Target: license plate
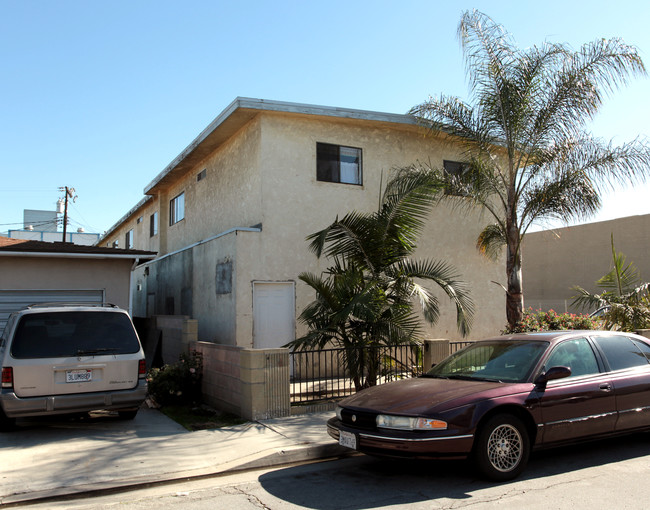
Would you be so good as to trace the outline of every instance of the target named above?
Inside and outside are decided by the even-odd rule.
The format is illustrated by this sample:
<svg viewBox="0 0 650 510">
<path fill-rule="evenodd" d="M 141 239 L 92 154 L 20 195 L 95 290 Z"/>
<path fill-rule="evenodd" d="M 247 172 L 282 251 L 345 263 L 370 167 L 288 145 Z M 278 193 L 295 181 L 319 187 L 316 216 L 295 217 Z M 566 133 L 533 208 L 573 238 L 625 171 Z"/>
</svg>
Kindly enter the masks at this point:
<svg viewBox="0 0 650 510">
<path fill-rule="evenodd" d="M 88 382 L 92 380 L 92 370 L 71 370 L 66 372 L 66 383 Z"/>
<path fill-rule="evenodd" d="M 355 434 L 345 431 L 340 431 L 339 440 L 339 445 L 346 447 L 356 450 L 357 448 L 357 439 Z"/>
</svg>

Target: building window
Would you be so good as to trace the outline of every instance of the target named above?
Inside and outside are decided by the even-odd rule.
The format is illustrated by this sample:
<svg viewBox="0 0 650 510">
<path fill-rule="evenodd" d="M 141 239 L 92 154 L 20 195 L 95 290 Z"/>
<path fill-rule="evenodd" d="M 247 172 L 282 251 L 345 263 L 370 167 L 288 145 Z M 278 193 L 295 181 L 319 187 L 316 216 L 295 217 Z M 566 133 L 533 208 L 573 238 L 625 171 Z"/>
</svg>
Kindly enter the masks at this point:
<svg viewBox="0 0 650 510">
<path fill-rule="evenodd" d="M 139 224 L 143 221 L 143 217 L 141 216 L 142 217 L 138 217 L 137 222 L 137 224 Z"/>
<path fill-rule="evenodd" d="M 170 202 L 170 226 L 184 219 L 184 192 L 173 198 Z"/>
<path fill-rule="evenodd" d="M 133 230 L 131 229 L 126 233 L 125 240 L 125 248 L 128 249 L 132 249 L 134 246 L 134 239 Z"/>
<path fill-rule="evenodd" d="M 317 180 L 322 181 L 361 185 L 362 181 L 361 149 L 322 143 L 317 143 Z"/>
<path fill-rule="evenodd" d="M 203 169 L 202 171 L 197 174 L 197 182 L 202 180 L 206 177 L 207 173 L 207 169 Z"/>
<path fill-rule="evenodd" d="M 150 237 L 152 237 L 158 234 L 158 214 L 159 213 L 155 212 L 150 216 Z"/>
<path fill-rule="evenodd" d="M 443 167 L 445 173 L 453 178 L 462 176 L 462 174 L 466 172 L 468 168 L 468 164 L 464 162 L 445 160 L 443 160 Z M 456 195 L 464 195 L 464 193 L 456 191 L 452 191 L 450 188 L 445 189 L 445 193 L 449 195 L 453 194 Z"/>
</svg>

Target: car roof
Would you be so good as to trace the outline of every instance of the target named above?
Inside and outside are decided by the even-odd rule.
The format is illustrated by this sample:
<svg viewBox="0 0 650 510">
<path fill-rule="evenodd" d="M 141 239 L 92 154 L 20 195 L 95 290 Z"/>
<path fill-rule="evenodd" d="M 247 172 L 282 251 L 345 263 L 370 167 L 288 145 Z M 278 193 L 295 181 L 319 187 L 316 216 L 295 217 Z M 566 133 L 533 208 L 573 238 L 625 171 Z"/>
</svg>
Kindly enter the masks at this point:
<svg viewBox="0 0 650 510">
<path fill-rule="evenodd" d="M 124 313 L 127 311 L 109 303 L 98 304 L 86 303 L 42 303 L 27 306 L 12 313 L 15 314 L 35 314 L 40 313 L 63 312 L 96 311 L 105 312 L 111 312 Z"/>
<path fill-rule="evenodd" d="M 543 341 L 555 343 L 568 338 L 591 336 L 600 336 L 623 335 L 642 340 L 647 342 L 648 338 L 629 332 L 605 330 L 561 330 L 557 331 L 547 331 L 519 333 L 488 338 L 484 341 L 504 340 L 523 341 Z"/>
</svg>

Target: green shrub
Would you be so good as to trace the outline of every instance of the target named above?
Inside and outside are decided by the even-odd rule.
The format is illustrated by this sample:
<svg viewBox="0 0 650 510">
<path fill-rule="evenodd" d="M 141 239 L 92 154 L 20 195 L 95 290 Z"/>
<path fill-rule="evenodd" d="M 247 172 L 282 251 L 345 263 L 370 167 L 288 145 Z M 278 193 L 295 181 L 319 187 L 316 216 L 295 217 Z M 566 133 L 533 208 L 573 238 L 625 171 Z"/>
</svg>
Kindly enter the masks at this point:
<svg viewBox="0 0 650 510">
<path fill-rule="evenodd" d="M 165 365 L 161 369 L 155 368 L 150 369 L 147 375 L 149 395 L 161 406 L 197 403 L 201 401 L 202 354 L 192 350 L 189 354 L 181 354 L 179 362 L 173 364 Z"/>
<path fill-rule="evenodd" d="M 597 320 L 591 318 L 587 315 L 579 314 L 568 314 L 570 313 L 558 314 L 553 309 L 546 312 L 539 310 L 534 311 L 530 308 L 524 311 L 523 319 L 513 327 L 507 326 L 502 333 L 507 334 L 525 332 L 545 331 L 552 330 L 588 330 L 599 329 L 599 324 Z"/>
</svg>

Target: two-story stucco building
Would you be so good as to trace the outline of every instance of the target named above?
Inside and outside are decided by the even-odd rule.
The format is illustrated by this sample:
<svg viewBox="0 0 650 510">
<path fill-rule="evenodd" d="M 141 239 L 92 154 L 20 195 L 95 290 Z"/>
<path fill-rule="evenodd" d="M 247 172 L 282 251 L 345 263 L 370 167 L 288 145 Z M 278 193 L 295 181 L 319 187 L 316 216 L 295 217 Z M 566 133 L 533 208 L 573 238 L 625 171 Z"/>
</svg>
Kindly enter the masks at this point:
<svg viewBox="0 0 650 510">
<path fill-rule="evenodd" d="M 326 259 L 318 260 L 309 250 L 305 238 L 351 210 L 375 211 L 382 189 L 393 169 L 421 161 L 437 166 L 463 159 L 460 145 L 442 132 L 434 136 L 411 116 L 242 98 L 237 98 L 201 134 L 144 189 L 145 198 L 112 227 L 100 241 L 100 245 L 157 251 L 158 257 L 135 270 L 134 315 L 185 314 L 199 321 L 199 340 L 246 347 L 279 347 L 305 331 L 295 318 L 314 297 L 312 291 L 297 278 L 302 271 L 320 272 L 329 265 Z M 474 244 L 486 220 L 480 214 L 462 215 L 444 204 L 434 208 L 417 254 L 453 263 L 471 287 L 477 310 L 472 339 L 499 332 L 505 320 L 503 291 L 491 281 L 503 281 L 503 263 L 493 263 L 480 256 Z M 458 338 L 454 308 L 441 293 L 442 314 L 440 322 L 430 329 L 430 337 Z"/>
</svg>

